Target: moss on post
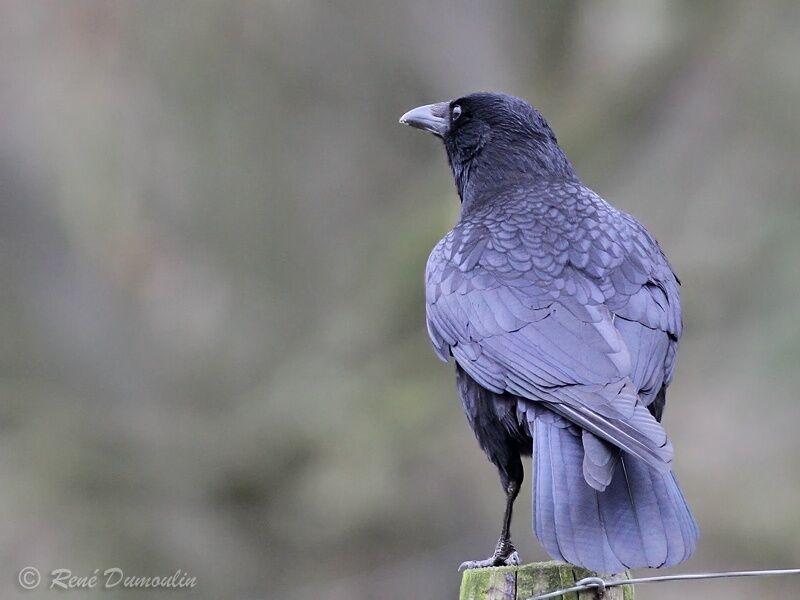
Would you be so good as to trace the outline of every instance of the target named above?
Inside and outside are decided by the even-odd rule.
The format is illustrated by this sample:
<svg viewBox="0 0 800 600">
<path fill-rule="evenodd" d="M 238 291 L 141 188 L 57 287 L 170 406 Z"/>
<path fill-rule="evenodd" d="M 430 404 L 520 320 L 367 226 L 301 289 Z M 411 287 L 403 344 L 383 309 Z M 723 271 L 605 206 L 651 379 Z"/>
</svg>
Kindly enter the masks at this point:
<svg viewBox="0 0 800 600">
<path fill-rule="evenodd" d="M 503 567 L 467 570 L 463 574 L 460 595 L 460 600 L 527 600 L 534 596 L 573 586 L 578 580 L 598 574 L 561 562 L 552 561 L 509 567 Z M 620 586 L 607 589 L 602 600 L 633 600 L 633 586 Z M 596 591 L 589 590 L 577 594 L 573 593 L 563 596 L 564 600 L 595 600 L 599 597 Z"/>
</svg>

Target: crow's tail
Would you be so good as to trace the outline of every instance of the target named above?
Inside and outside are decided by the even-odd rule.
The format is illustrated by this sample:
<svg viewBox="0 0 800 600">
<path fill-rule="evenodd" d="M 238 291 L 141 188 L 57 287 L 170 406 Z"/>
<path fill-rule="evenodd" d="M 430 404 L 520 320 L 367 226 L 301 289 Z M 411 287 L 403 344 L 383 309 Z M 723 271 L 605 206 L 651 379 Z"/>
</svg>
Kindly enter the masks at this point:
<svg viewBox="0 0 800 600">
<path fill-rule="evenodd" d="M 623 452 L 610 483 L 602 493 L 589 486 L 585 480 L 583 467 L 584 451 L 580 434 L 572 428 L 560 427 L 549 419 L 536 418 L 530 423 L 534 442 L 534 532 L 549 554 L 570 563 L 603 573 L 618 573 L 628 568 L 645 567 L 665 567 L 685 561 L 694 552 L 699 530 L 672 472 L 660 473 L 643 462 Z"/>
</svg>

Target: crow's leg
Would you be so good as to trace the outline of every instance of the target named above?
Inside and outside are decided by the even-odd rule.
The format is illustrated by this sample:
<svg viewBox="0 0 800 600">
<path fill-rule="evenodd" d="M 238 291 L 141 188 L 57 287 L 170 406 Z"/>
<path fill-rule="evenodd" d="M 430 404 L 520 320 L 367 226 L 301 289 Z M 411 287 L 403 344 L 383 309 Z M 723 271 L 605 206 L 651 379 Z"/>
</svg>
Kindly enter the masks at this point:
<svg viewBox="0 0 800 600">
<path fill-rule="evenodd" d="M 490 557 L 484 560 L 472 561 L 465 561 L 459 566 L 459 570 L 508 565 L 516 565 L 520 564 L 520 556 L 511 542 L 510 535 L 510 527 L 514 502 L 519 492 L 521 481 L 510 481 L 507 486 L 506 491 L 507 496 L 506 501 L 506 505 L 501 534 L 493 553 Z"/>
<path fill-rule="evenodd" d="M 524 477 L 524 472 L 521 459 L 521 453 L 530 453 L 532 441 L 528 433 L 519 426 L 516 417 L 516 398 L 508 395 L 498 395 L 482 387 L 457 365 L 457 386 L 464 410 L 470 425 L 481 447 L 491 462 L 497 467 L 502 485 L 506 495 L 506 505 L 501 534 L 492 556 L 485 560 L 463 562 L 460 569 L 519 564 L 519 555 L 510 540 L 510 528 L 512 516 L 513 504 L 520 490 Z"/>
</svg>

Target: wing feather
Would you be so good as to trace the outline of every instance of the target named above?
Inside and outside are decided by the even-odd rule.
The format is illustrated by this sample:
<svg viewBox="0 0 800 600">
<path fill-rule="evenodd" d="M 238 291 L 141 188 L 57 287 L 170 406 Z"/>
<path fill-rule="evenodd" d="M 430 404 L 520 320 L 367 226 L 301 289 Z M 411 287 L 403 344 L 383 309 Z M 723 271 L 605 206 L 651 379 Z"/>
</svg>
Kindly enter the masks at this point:
<svg viewBox="0 0 800 600">
<path fill-rule="evenodd" d="M 481 385 L 496 393 L 510 393 L 530 402 L 540 402 L 589 433 L 584 442 L 588 459 L 584 472 L 593 487 L 607 486 L 616 461 L 606 460 L 610 446 L 622 449 L 662 471 L 668 470 L 673 450 L 662 427 L 646 408 L 670 381 L 681 324 L 677 280 L 653 238 L 634 219 L 614 210 L 586 188 L 572 188 L 580 198 L 571 203 L 563 193 L 557 194 L 562 204 L 534 202 L 524 194 L 465 217 L 432 251 L 426 271 L 427 320 L 430 337 L 440 359 L 452 355 L 462 368 Z M 565 215 L 565 209 L 576 211 L 588 205 L 584 215 Z"/>
</svg>

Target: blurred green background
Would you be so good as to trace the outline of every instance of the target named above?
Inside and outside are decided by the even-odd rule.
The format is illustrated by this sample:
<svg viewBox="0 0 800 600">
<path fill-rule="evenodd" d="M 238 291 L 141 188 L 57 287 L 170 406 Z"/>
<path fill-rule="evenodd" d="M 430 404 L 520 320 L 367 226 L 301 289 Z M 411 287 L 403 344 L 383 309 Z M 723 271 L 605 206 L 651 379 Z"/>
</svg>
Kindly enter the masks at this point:
<svg viewBox="0 0 800 600">
<path fill-rule="evenodd" d="M 293 1 L 0 1 L 0 33 L 0 596 L 48 597 L 56 592 L 21 592 L 16 572 L 26 565 L 84 573 L 115 566 L 140 576 L 186 571 L 199 579 L 194 592 L 74 592 L 73 597 L 180 597 L 248 599 L 456 598 L 459 561 L 486 556 L 495 542 L 504 501 L 495 472 L 479 450 L 460 410 L 451 369 L 436 360 L 425 336 L 422 276 L 427 253 L 456 219 L 458 204 L 442 149 L 433 138 L 397 125 L 398 116 L 413 106 L 484 89 L 521 94 L 543 110 L 587 185 L 642 220 L 662 243 L 683 281 L 685 335 L 665 420 L 677 448 L 676 470 L 704 533 L 696 556 L 678 570 L 800 566 L 800 406 L 797 393 L 800 359 L 800 35 L 798 2 L 549 1 L 545 2 Z M 638 590 L 647 599 L 795 597 L 797 581 L 772 579 L 653 586 Z M 526 561 L 545 558 L 530 532 L 530 490 L 526 484 L 515 516 L 514 537 Z"/>
</svg>

